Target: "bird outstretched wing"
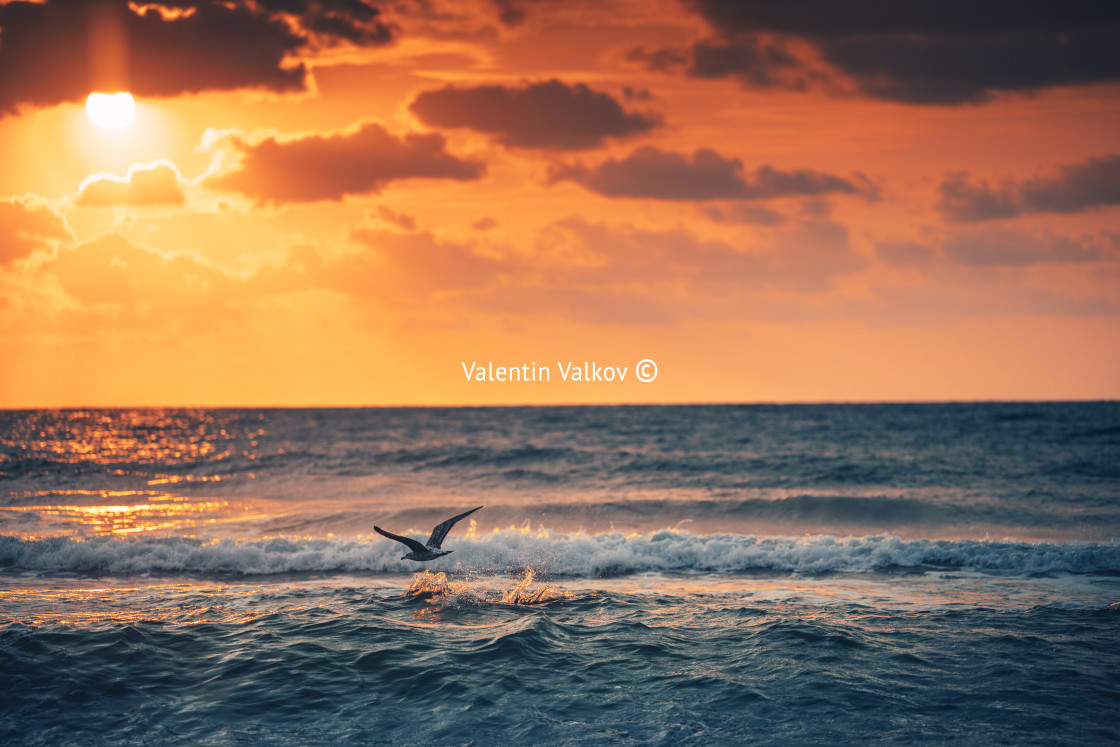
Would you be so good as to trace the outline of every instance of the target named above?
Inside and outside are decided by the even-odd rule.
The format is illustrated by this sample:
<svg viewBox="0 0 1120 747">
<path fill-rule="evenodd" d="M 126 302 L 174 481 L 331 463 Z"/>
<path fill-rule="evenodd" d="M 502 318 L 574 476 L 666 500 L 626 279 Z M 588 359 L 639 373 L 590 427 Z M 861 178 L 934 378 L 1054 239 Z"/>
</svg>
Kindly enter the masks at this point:
<svg viewBox="0 0 1120 747">
<path fill-rule="evenodd" d="M 462 519 L 484 506 L 480 506 L 466 512 L 446 520 L 434 528 L 426 544 L 428 548 L 435 549 L 440 549 L 442 542 L 455 524 Z"/>
<path fill-rule="evenodd" d="M 375 531 L 388 538 L 406 545 L 413 551 L 424 551 L 427 549 L 419 541 L 399 535 L 394 534 L 382 529 L 378 526 L 374 526 Z"/>
</svg>

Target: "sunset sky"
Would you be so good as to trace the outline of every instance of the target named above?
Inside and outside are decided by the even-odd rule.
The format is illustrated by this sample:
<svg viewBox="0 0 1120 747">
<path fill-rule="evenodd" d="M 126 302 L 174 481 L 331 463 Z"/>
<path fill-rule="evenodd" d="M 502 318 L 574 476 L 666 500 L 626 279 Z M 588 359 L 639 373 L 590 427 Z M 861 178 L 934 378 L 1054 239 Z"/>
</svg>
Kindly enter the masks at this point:
<svg viewBox="0 0 1120 747">
<path fill-rule="evenodd" d="M 980 2 L 579 0 L 269 0 L 136 2 L 0 0 L 0 407 L 143 405 L 344 405 L 644 402 L 748 402 L 1120 398 L 1120 4 Z M 136 116 L 117 130 L 102 129 L 86 113 L 90 92 L 131 92 Z M 462 365 L 550 366 L 550 382 L 468 382 Z M 560 381 L 558 363 L 627 366 L 622 383 Z M 657 362 L 658 379 L 639 383 L 632 368 L 645 357 Z"/>
</svg>

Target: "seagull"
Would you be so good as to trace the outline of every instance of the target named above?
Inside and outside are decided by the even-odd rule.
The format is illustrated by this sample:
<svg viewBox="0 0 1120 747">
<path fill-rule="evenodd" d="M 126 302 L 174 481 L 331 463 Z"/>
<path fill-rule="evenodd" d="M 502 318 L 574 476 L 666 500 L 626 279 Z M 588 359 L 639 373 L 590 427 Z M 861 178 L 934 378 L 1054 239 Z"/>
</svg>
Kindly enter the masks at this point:
<svg viewBox="0 0 1120 747">
<path fill-rule="evenodd" d="M 440 549 L 442 542 L 457 522 L 484 507 L 480 506 L 448 519 L 434 527 L 426 545 L 422 545 L 419 541 L 399 535 L 393 534 L 374 525 L 374 530 L 383 536 L 401 543 L 410 548 L 410 552 L 401 558 L 417 561 L 429 561 L 448 554 L 454 551 Z"/>
</svg>

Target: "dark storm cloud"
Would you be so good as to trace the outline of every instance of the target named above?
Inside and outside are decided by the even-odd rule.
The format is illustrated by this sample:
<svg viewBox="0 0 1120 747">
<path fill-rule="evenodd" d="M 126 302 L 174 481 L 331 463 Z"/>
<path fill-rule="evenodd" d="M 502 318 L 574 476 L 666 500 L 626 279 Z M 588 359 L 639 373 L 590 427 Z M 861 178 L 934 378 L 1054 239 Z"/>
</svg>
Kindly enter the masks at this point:
<svg viewBox="0 0 1120 747">
<path fill-rule="evenodd" d="M 1010 33 L 984 37 L 913 39 L 896 38 L 836 40 L 822 45 L 826 57 L 841 70 L 854 77 L 864 92 L 878 98 L 917 104 L 954 104 L 987 100 L 994 92 L 1020 92 L 1054 86 L 1099 83 L 1120 80 L 1120 34 L 1115 29 L 1072 33 L 1050 32 Z"/>
<path fill-rule="evenodd" d="M 1025 0 L 1009 3 L 992 0 L 912 0 L 902 3 L 891 0 L 851 0 L 842 4 L 829 0 L 800 0 L 796 4 L 784 0 L 689 0 L 685 3 L 705 18 L 715 28 L 727 33 L 745 33 L 766 31 L 810 38 L 831 38 L 887 34 L 931 34 L 960 35 L 1012 31 L 1050 30 L 1055 28 L 1090 29 L 1120 20 L 1120 12 L 1114 4 L 1090 1 L 1056 3 L 1045 0 Z"/>
<path fill-rule="evenodd" d="M 1120 4 L 1096 2 L 1053 3 L 1038 0 L 1005 4 L 996 0 L 889 2 L 885 0 L 858 0 L 842 3 L 820 0 L 792 3 L 769 0 L 736 3 L 729 0 L 692 0 L 686 4 L 707 20 L 716 37 L 698 41 L 689 47 L 644 51 L 638 54 L 651 68 L 679 68 L 696 77 L 737 77 L 755 86 L 802 84 L 804 77 L 787 74 L 798 66 L 809 69 L 782 46 L 785 40 L 798 39 L 814 47 L 822 59 L 854 82 L 859 90 L 873 97 L 915 104 L 955 104 L 982 101 L 999 92 L 1024 92 L 1052 86 L 1120 81 Z"/>
<path fill-rule="evenodd" d="M 467 88 L 448 87 L 421 93 L 410 106 L 411 111 L 426 124 L 437 127 L 464 128 L 496 136 L 499 142 L 508 147 L 538 148 L 574 150 L 598 147 L 608 138 L 623 138 L 647 132 L 657 126 L 659 120 L 648 114 L 628 112 L 610 95 L 595 91 L 583 84 L 568 85 L 557 80 L 512 87 L 489 85 Z"/>
<path fill-rule="evenodd" d="M 743 35 L 732 40 L 720 39 L 709 39 L 698 41 L 688 47 L 650 48 L 641 47 L 633 50 L 626 56 L 632 61 L 644 63 L 649 69 L 664 72 L 679 70 L 692 77 L 707 79 L 736 77 L 754 86 L 763 87 L 782 85 L 802 86 L 801 62 L 780 43 L 773 40 L 764 40 L 754 35 Z"/>
<path fill-rule="evenodd" d="M 1109 154 L 1064 166 L 1053 176 L 1033 178 L 1019 181 L 1006 181 L 994 189 L 987 182 L 971 183 L 965 173 L 950 174 L 940 185 L 941 199 L 938 207 L 947 219 L 960 222 L 981 221 L 1015 217 L 1025 213 L 1055 212 L 1060 213 L 1073 213 L 1096 207 L 1120 204 L 1120 154 Z"/>
<path fill-rule="evenodd" d="M 690 75 L 702 78 L 719 78 L 731 75 L 745 76 L 758 85 L 768 85 L 775 82 L 779 71 L 797 66 L 798 62 L 796 58 L 779 45 L 755 39 L 747 39 L 735 44 L 701 41 L 692 46 Z"/>
<path fill-rule="evenodd" d="M 122 0 L 49 0 L 43 3 L 12 2 L 0 6 L 0 116 L 15 112 L 20 105 L 43 106 L 84 100 L 91 90 L 128 90 L 137 96 L 160 97 L 210 90 L 252 88 L 285 91 L 304 89 L 306 66 L 294 58 L 311 45 L 341 40 L 363 44 L 382 44 L 390 41 L 390 29 L 378 22 L 376 9 L 355 0 L 324 2 L 270 0 L 230 6 L 217 0 L 130 5 Z"/>
<path fill-rule="evenodd" d="M 858 191 L 853 183 L 840 177 L 810 170 L 781 171 L 765 165 L 748 174 L 744 171 L 742 162 L 736 158 L 725 158 L 712 149 L 700 148 L 690 156 L 644 146 L 622 160 L 610 159 L 592 168 L 581 165 L 555 166 L 550 173 L 550 181 L 571 180 L 598 194 L 610 197 L 624 197 L 690 201 L 737 199 L 746 200 L 832 193 L 854 193 Z"/>
<path fill-rule="evenodd" d="M 387 43 L 393 38 L 391 29 L 379 21 L 380 11 L 362 0 L 256 0 L 256 4 L 272 13 L 280 13 L 295 17 L 303 30 L 329 38 L 343 39 L 361 45 L 374 45 Z"/>
<path fill-rule="evenodd" d="M 233 190 L 263 202 L 303 202 L 340 199 L 347 195 L 375 193 L 392 181 L 414 178 L 440 178 L 456 180 L 471 180 L 479 178 L 486 172 L 482 162 L 459 159 L 446 151 L 444 138 L 436 133 L 396 136 L 377 124 L 369 123 L 354 132 L 331 135 L 313 135 L 291 140 L 266 139 L 252 144 L 236 135 L 230 136 L 218 147 L 229 147 L 240 160 L 236 170 L 205 180 L 203 187 Z"/>
</svg>

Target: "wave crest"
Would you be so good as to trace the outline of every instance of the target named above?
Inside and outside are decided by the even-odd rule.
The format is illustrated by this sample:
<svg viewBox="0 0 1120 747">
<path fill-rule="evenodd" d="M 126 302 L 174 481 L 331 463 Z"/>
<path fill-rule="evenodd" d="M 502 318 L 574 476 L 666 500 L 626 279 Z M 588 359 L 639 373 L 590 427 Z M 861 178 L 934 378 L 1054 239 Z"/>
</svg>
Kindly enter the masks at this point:
<svg viewBox="0 0 1120 747">
<path fill-rule="evenodd" d="M 938 568 L 1029 574 L 1060 572 L 1083 573 L 1120 573 L 1120 542 L 1032 542 L 968 540 L 947 541 L 903 540 L 890 536 L 836 538 L 830 536 L 762 538 L 727 534 L 698 535 L 685 531 L 663 529 L 642 535 L 567 533 L 508 529 L 481 536 L 457 538 L 454 555 L 436 562 L 431 568 L 476 572 L 520 574 L 529 568 L 539 573 L 577 577 L 600 577 L 653 571 L 730 573 L 760 571 L 807 573 L 843 572 L 852 573 Z M 53 572 L 267 574 L 310 572 L 413 572 L 416 566 L 402 564 L 396 544 L 379 538 L 352 540 L 301 539 L 219 540 L 179 537 L 145 538 L 60 538 L 26 539 L 0 535 L 0 567 Z"/>
</svg>

